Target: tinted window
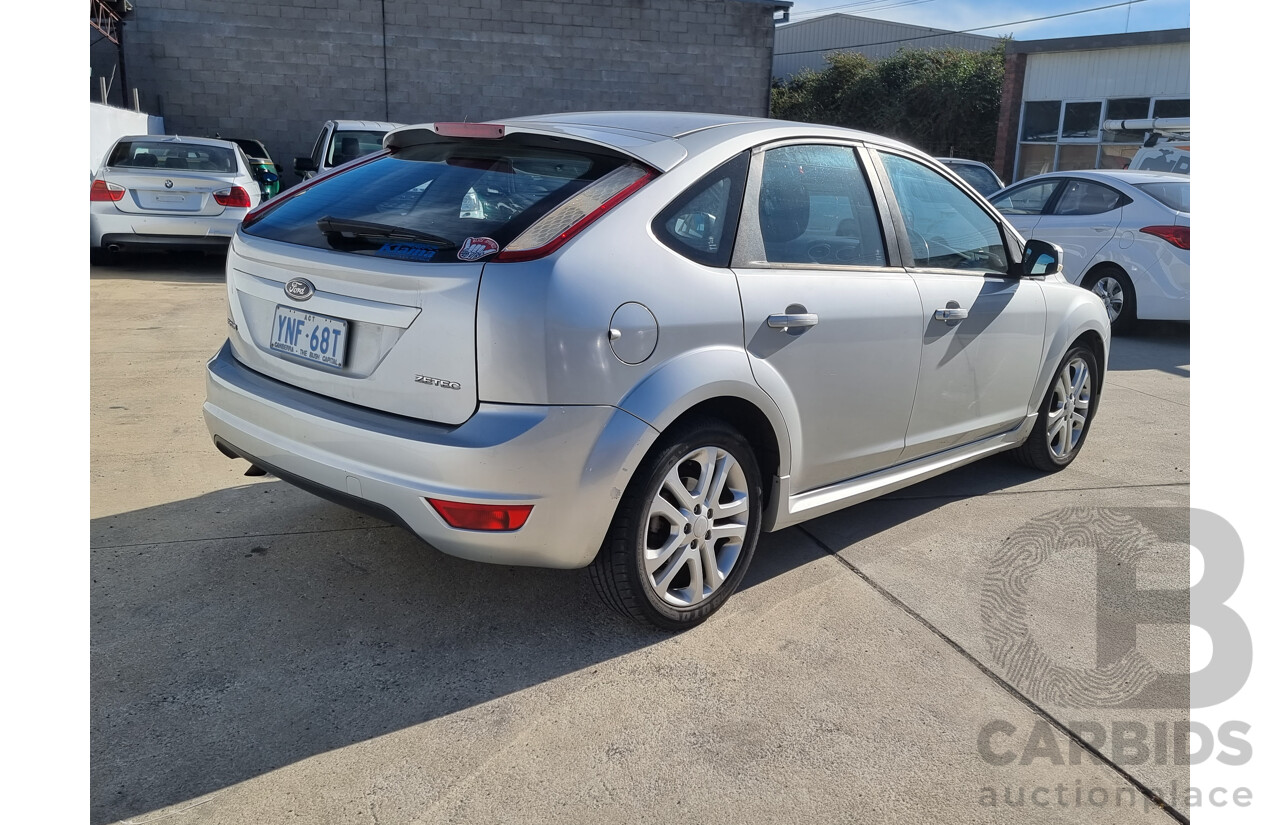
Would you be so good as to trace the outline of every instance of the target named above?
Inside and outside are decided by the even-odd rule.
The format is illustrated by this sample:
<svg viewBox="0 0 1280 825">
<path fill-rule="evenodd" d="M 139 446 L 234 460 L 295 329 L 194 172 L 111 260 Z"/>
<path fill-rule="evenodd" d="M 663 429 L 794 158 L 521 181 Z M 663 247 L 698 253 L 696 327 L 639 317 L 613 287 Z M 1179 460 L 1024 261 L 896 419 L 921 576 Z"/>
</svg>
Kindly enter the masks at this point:
<svg viewBox="0 0 1280 825">
<path fill-rule="evenodd" d="M 1037 215 L 1042 214 L 1049 200 L 1060 184 L 1060 180 L 1052 179 L 1021 186 L 1011 190 L 999 198 L 991 201 L 998 210 L 1007 215 Z"/>
<path fill-rule="evenodd" d="M 1112 188 L 1093 182 L 1078 180 L 1072 180 L 1067 182 L 1054 209 L 1054 214 L 1063 216 L 1076 215 L 1089 215 L 1105 213 L 1123 205 L 1126 200 L 1122 194 Z"/>
<path fill-rule="evenodd" d="M 502 248 L 533 222 L 591 182 L 619 167 L 623 161 L 615 156 L 531 146 L 514 139 L 496 141 L 451 141 L 411 147 L 360 165 L 320 182 L 243 227 L 248 234 L 297 244 L 361 254 L 428 262 L 457 261 L 457 253 L 468 238 L 490 239 Z"/>
<path fill-rule="evenodd" d="M 653 226 L 655 233 L 667 246 L 693 260 L 712 266 L 729 266 L 749 163 L 749 153 L 743 153 L 720 166 L 697 182 L 658 215 Z"/>
<path fill-rule="evenodd" d="M 1008 261 L 1001 232 L 997 221 L 960 189 L 929 167 L 898 155 L 880 153 L 906 226 L 915 266 L 922 267 L 1008 272 Z"/>
<path fill-rule="evenodd" d="M 886 261 L 884 244 L 873 199 L 860 163 L 852 147 L 822 146 L 782 146 L 766 152 L 757 207 L 766 260 L 770 263 L 851 266 L 883 266 Z"/>
<path fill-rule="evenodd" d="M 123 167 L 178 169 L 235 173 L 238 169 L 235 155 L 230 147 L 177 142 L 145 141 L 124 141 L 116 144 L 107 162 L 108 166 Z"/>
<path fill-rule="evenodd" d="M 1172 209 L 1190 213 L 1190 182 L 1168 182 L 1137 184 L 1137 188 Z"/>
<path fill-rule="evenodd" d="M 334 131 L 326 157 L 326 166 L 337 166 L 368 154 L 381 150 L 383 138 L 387 132 L 378 130 Z"/>
</svg>

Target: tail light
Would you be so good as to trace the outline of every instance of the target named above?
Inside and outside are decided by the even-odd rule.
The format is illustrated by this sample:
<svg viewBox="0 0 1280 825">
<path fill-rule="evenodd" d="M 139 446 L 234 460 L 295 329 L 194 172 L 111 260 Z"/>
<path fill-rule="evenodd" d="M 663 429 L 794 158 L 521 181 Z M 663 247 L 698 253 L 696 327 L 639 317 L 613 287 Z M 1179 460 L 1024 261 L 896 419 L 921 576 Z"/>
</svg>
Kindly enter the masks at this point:
<svg viewBox="0 0 1280 825">
<path fill-rule="evenodd" d="M 633 164 L 618 168 L 600 178 L 543 216 L 507 246 L 494 260 L 498 262 L 512 262 L 533 260 L 550 254 L 621 202 L 648 183 L 655 176 L 651 170 Z"/>
<path fill-rule="evenodd" d="M 1190 250 L 1190 228 L 1185 226 L 1165 225 L 1142 227 L 1141 232 L 1158 237 L 1179 248 L 1186 250 Z"/>
<path fill-rule="evenodd" d="M 126 192 L 125 188 L 99 179 L 92 182 L 90 197 L 91 202 L 100 201 L 116 202 L 121 200 Z"/>
<path fill-rule="evenodd" d="M 468 503 L 431 499 L 426 499 L 441 517 L 453 528 L 486 531 L 512 531 L 520 529 L 525 523 L 534 505 L 518 505 L 508 506 Z"/>
<path fill-rule="evenodd" d="M 229 188 L 213 192 L 213 197 L 217 203 L 225 207 L 244 208 L 248 208 L 252 205 L 250 199 L 248 192 L 243 188 L 239 186 L 234 186 Z"/>
<path fill-rule="evenodd" d="M 278 195 L 262 202 L 245 216 L 241 224 L 242 228 L 248 228 L 266 215 L 307 190 L 313 186 L 337 174 L 343 174 L 355 168 L 387 156 L 391 152 L 384 150 L 368 154 L 340 167 L 334 168 L 303 183 L 286 190 Z"/>
</svg>

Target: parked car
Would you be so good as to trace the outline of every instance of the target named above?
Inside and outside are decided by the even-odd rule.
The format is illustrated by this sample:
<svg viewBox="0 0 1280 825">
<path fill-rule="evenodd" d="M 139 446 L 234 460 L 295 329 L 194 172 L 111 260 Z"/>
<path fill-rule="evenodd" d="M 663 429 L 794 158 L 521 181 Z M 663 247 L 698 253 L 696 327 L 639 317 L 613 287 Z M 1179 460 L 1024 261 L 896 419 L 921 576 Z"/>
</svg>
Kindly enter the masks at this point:
<svg viewBox="0 0 1280 825">
<path fill-rule="evenodd" d="M 1064 273 L 1069 280 L 1097 293 L 1104 300 L 1115 331 L 1129 329 L 1137 319 L 1190 320 L 1190 231 L 1190 175 L 1122 170 L 1052 172 L 1023 180 L 990 197 L 992 202 L 1025 237 L 1042 239 L 1062 246 Z"/>
<path fill-rule="evenodd" d="M 384 134 L 403 124 L 386 122 L 351 120 L 330 120 L 323 125 L 309 157 L 299 157 L 295 159 L 294 170 L 299 177 L 306 180 L 361 157 L 381 149 Z"/>
<path fill-rule="evenodd" d="M 313 492 L 404 526 L 445 553 L 483 562 L 563 568 L 588 567 L 604 601 L 623 614 L 669 629 L 694 625 L 715 611 L 741 582 L 762 531 L 779 530 L 1005 450 L 1041 472 L 1064 468 L 1078 456 L 1097 410 L 1111 339 L 1107 316 L 1096 297 L 1064 281 L 1057 246 L 1023 239 L 997 212 L 933 159 L 896 141 L 835 127 L 708 114 L 623 112 L 524 117 L 489 123 L 433 123 L 401 128 L 386 136 L 388 151 L 280 195 L 247 218 L 232 244 L 227 267 L 229 340 L 208 364 L 205 420 L 217 449 Z"/>
<path fill-rule="evenodd" d="M 252 171 L 260 184 L 263 200 L 267 199 L 279 193 L 280 189 L 280 183 L 281 167 L 273 161 L 265 146 L 261 141 L 245 138 L 227 138 L 241 148 L 249 162 Z"/>
<path fill-rule="evenodd" d="M 122 136 L 112 146 L 91 182 L 90 201 L 91 250 L 114 250 L 130 248 L 189 249 L 223 252 L 243 217 L 261 201 L 260 188 L 241 149 L 232 142 L 209 138 L 155 135 Z"/>
<path fill-rule="evenodd" d="M 988 197 L 1004 187 L 1004 183 L 990 166 L 979 161 L 955 158 L 939 158 L 937 160 L 952 170 L 983 196 Z"/>
</svg>

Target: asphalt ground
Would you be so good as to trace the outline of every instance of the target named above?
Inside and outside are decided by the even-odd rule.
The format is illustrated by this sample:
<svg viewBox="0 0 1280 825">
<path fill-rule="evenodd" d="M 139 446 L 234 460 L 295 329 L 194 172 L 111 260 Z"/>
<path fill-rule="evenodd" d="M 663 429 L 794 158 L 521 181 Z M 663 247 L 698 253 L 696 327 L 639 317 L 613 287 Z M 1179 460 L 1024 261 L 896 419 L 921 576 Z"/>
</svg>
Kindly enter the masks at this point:
<svg viewBox="0 0 1280 825">
<path fill-rule="evenodd" d="M 269 477 L 254 478 L 215 450 L 203 425 L 204 364 L 225 339 L 225 283 L 218 258 L 152 255 L 121 258 L 91 269 L 91 822 L 242 823 L 502 823 L 1168 822 L 1190 815 L 1185 748 L 1188 696 L 1189 331 L 1186 325 L 1149 324 L 1115 342 L 1099 411 L 1081 457 L 1065 471 L 1044 477 L 998 456 L 874 501 L 764 537 L 742 589 L 705 625 L 675 636 L 620 619 L 598 601 L 584 572 L 489 566 L 446 557 L 401 529 L 340 508 Z"/>
</svg>

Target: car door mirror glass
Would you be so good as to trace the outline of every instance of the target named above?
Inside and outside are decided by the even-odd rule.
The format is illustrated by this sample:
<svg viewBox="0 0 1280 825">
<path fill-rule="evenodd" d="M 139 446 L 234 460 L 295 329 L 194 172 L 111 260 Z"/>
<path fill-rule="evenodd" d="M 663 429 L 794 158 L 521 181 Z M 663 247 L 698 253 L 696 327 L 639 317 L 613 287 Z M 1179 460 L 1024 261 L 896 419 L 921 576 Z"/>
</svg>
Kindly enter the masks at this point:
<svg viewBox="0 0 1280 825">
<path fill-rule="evenodd" d="M 1037 239 L 1033 239 L 1026 242 L 1023 258 L 1023 266 L 1024 274 L 1028 276 L 1041 276 L 1059 274 L 1062 270 L 1062 249 L 1055 244 Z"/>
</svg>

